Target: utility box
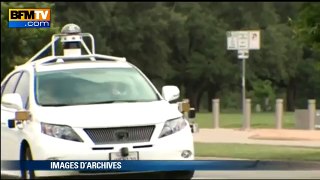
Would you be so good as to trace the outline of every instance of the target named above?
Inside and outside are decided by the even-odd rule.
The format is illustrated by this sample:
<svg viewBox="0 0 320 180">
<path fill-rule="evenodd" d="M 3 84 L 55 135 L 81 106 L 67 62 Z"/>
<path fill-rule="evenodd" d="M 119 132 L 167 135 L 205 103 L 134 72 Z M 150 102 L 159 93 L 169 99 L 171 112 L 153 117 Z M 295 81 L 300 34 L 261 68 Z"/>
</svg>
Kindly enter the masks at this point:
<svg viewBox="0 0 320 180">
<path fill-rule="evenodd" d="M 294 113 L 295 123 L 295 128 L 298 129 L 309 129 L 308 124 L 308 110 L 306 109 L 296 109 Z"/>
<path fill-rule="evenodd" d="M 295 128 L 298 129 L 309 129 L 309 113 L 308 109 L 296 109 L 294 113 L 295 123 Z M 316 111 L 315 124 L 315 129 L 320 129 L 320 110 L 318 110 Z"/>
<path fill-rule="evenodd" d="M 316 113 L 316 121 L 315 119 L 316 123 L 315 121 L 315 127 L 316 129 L 320 129 L 320 110 L 317 110 Z"/>
</svg>

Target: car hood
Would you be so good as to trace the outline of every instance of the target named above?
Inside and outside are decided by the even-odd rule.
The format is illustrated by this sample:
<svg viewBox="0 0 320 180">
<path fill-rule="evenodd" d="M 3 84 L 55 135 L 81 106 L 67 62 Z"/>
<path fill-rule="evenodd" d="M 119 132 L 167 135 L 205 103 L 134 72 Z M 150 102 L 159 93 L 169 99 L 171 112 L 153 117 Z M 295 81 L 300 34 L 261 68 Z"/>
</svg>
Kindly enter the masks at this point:
<svg viewBox="0 0 320 180">
<path fill-rule="evenodd" d="M 152 101 L 154 102 L 119 103 L 88 105 L 67 106 L 57 107 L 39 107 L 36 112 L 35 117 L 38 121 L 43 122 L 55 124 L 68 125 L 74 127 L 88 128 L 93 127 L 107 127 L 130 126 L 134 126 L 154 124 L 161 123 L 173 118 L 181 117 L 181 113 L 179 112 L 176 104 L 170 104 L 166 101 Z"/>
</svg>

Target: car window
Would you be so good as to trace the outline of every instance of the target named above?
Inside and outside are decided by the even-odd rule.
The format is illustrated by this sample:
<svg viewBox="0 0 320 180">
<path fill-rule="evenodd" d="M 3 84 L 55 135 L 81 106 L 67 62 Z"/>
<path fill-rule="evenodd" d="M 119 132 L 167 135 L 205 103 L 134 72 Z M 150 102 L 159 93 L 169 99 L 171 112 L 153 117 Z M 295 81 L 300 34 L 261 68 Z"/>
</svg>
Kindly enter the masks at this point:
<svg viewBox="0 0 320 180">
<path fill-rule="evenodd" d="M 19 81 L 16 89 L 15 92 L 16 93 L 20 94 L 20 96 L 21 96 L 24 108 L 26 108 L 27 110 L 28 105 L 27 107 L 28 102 L 29 92 L 29 74 L 27 72 L 23 72 L 23 73 Z"/>
<path fill-rule="evenodd" d="M 88 104 L 92 104 L 116 101 L 154 101 L 159 99 L 156 93 L 144 77 L 134 68 L 89 68 L 87 69 L 79 69 L 63 70 L 47 72 L 38 72 L 36 76 L 36 100 L 41 105 L 67 105 Z"/>
<path fill-rule="evenodd" d="M 7 81 L 5 85 L 4 86 L 3 92 L 2 92 L 1 96 L 5 95 L 3 94 L 13 93 L 15 90 L 15 88 L 20 77 L 21 73 L 22 72 L 18 72 L 18 73 L 13 74 Z"/>
</svg>

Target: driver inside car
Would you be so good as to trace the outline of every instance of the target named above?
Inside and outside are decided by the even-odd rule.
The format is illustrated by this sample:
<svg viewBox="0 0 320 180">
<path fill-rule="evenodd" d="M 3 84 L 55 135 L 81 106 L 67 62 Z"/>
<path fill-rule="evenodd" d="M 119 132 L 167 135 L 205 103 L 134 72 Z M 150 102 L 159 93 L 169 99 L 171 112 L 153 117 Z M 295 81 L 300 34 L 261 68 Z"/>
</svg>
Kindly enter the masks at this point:
<svg viewBox="0 0 320 180">
<path fill-rule="evenodd" d="M 39 97 L 38 95 L 39 100 L 43 105 L 47 105 L 58 104 L 59 102 L 59 100 L 57 96 L 56 97 L 57 92 L 55 86 L 51 83 L 41 83 L 42 86 L 38 88 Z"/>
</svg>

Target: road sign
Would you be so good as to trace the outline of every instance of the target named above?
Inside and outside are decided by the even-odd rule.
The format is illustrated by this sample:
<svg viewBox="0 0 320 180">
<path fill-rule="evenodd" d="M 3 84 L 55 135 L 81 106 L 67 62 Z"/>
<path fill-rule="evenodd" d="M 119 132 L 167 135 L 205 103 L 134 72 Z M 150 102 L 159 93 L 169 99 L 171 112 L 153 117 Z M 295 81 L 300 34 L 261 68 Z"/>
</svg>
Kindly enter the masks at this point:
<svg viewBox="0 0 320 180">
<path fill-rule="evenodd" d="M 243 129 L 246 129 L 248 125 L 248 119 L 246 115 L 246 92 L 245 73 L 246 75 L 245 67 L 246 59 L 250 58 L 249 57 L 249 50 L 256 50 L 260 49 L 260 32 L 261 31 L 258 30 L 254 31 L 228 31 L 227 34 L 227 49 L 230 50 L 238 50 L 238 58 L 243 60 L 242 61 L 242 99 L 243 105 L 242 103 L 243 117 Z"/>
<path fill-rule="evenodd" d="M 227 49 L 230 50 L 237 50 L 238 46 L 238 39 L 237 32 L 233 31 L 228 31 L 227 34 Z"/>
<path fill-rule="evenodd" d="M 244 50 L 249 49 L 249 36 L 248 32 L 244 32 L 246 31 L 242 32 L 238 32 L 238 37 L 237 35 L 238 41 L 238 45 L 237 49 L 239 50 L 242 49 Z"/>
<path fill-rule="evenodd" d="M 260 31 L 228 31 L 227 34 L 227 49 L 230 50 L 255 50 L 260 49 Z"/>
<path fill-rule="evenodd" d="M 249 57 L 249 50 L 238 50 L 238 58 L 241 59 L 248 59 Z"/>
<path fill-rule="evenodd" d="M 260 31 L 249 31 L 249 49 L 252 50 L 256 50 L 260 49 Z"/>
<path fill-rule="evenodd" d="M 237 50 L 238 44 L 238 40 L 237 33 L 235 32 L 230 31 L 228 32 L 227 33 L 227 49 L 230 50 Z"/>
</svg>

